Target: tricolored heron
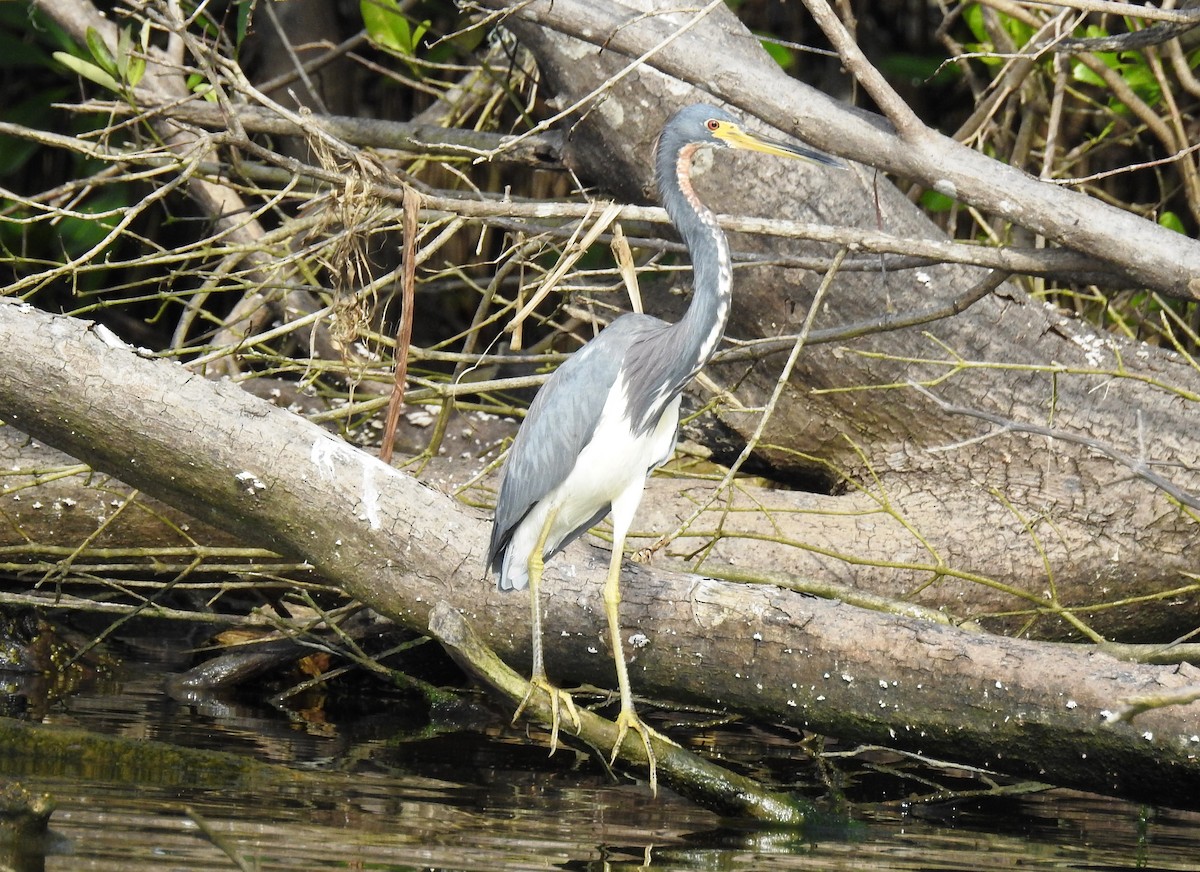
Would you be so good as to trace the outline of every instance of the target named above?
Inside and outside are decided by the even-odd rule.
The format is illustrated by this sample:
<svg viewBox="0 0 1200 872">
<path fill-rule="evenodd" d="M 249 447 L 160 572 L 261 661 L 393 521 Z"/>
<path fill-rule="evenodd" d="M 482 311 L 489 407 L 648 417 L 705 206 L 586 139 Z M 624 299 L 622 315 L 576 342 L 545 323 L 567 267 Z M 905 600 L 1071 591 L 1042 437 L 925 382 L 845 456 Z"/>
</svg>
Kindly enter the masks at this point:
<svg viewBox="0 0 1200 872">
<path fill-rule="evenodd" d="M 703 147 L 748 149 L 842 167 L 840 160 L 802 146 L 773 140 L 743 130 L 729 112 L 698 103 L 682 109 L 667 122 L 658 139 L 655 156 L 656 181 L 664 207 L 686 244 L 693 262 L 693 298 L 683 318 L 674 325 L 644 314 L 624 314 L 562 364 L 540 389 L 509 451 L 496 509 L 487 562 L 502 590 L 531 589 L 533 667 L 529 691 L 514 716 L 515 721 L 537 688 L 549 694 L 552 711 L 551 753 L 556 746 L 561 706 L 565 706 L 577 727 L 579 722 L 571 697 L 548 682 L 543 659 L 539 587 L 544 563 L 611 512 L 613 529 L 612 555 L 603 595 L 621 702 L 614 761 L 629 729 L 641 735 L 648 759 L 651 788 L 656 789 L 656 770 L 650 730 L 635 713 L 623 650 L 619 620 L 619 581 L 624 543 L 650 472 L 673 455 L 682 390 L 714 354 L 726 328 L 731 300 L 732 268 L 728 243 L 714 213 L 698 199 L 689 176 L 694 156 Z"/>
</svg>

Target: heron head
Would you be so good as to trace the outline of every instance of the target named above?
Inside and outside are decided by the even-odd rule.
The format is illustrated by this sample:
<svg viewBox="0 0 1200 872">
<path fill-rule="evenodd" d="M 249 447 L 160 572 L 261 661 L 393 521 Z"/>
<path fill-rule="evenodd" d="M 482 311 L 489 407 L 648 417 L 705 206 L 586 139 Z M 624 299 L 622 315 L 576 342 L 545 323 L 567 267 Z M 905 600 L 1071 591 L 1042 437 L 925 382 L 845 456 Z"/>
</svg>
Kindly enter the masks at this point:
<svg viewBox="0 0 1200 872">
<path fill-rule="evenodd" d="M 802 145 L 773 138 L 745 130 L 729 112 L 715 106 L 699 103 L 686 107 L 675 114 L 663 129 L 662 139 L 722 148 L 736 148 L 801 159 L 833 166 L 846 167 L 841 160 L 825 153 Z"/>
</svg>

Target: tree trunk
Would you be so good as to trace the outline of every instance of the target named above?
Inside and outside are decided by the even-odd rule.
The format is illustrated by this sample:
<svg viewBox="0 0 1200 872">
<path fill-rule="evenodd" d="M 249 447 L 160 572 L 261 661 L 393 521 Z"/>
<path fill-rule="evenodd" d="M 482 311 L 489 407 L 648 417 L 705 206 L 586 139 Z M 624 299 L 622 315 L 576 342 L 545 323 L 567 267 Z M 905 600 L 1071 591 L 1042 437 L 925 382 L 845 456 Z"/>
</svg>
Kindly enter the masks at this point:
<svg viewBox="0 0 1200 872">
<path fill-rule="evenodd" d="M 632 679 L 639 693 L 718 706 L 851 740 L 880 742 L 1076 787 L 1194 807 L 1200 767 L 1200 701 L 1150 710 L 1131 723 L 1106 721 L 1123 701 L 1196 683 L 1194 668 L 1129 665 L 1087 649 L 999 638 L 907 618 L 883 615 L 765 585 L 737 585 L 641 565 L 625 571 L 623 623 L 648 640 L 632 654 Z M 410 627 L 424 630 L 434 604 L 444 601 L 461 613 L 505 659 L 524 663 L 528 655 L 526 598 L 500 593 L 482 568 L 488 525 L 478 514 L 297 417 L 224 382 L 212 383 L 171 362 L 147 360 L 82 322 L 5 300 L 0 305 L 0 416 L 15 427 L 246 541 L 307 562 L 349 593 Z M 599 593 L 607 562 L 604 551 L 578 541 L 547 569 L 549 643 L 546 653 L 551 676 L 612 684 Z"/>
<path fill-rule="evenodd" d="M 807 348 L 767 427 L 759 451 L 777 479 L 832 483 L 835 495 L 770 494 L 763 514 L 726 515 L 720 503 L 672 551 L 747 568 L 765 566 L 849 580 L 857 587 L 948 611 L 962 619 L 992 616 L 988 626 L 1050 638 L 1075 636 L 1083 625 L 1108 638 L 1168 639 L 1195 629 L 1200 589 L 1188 581 L 1194 570 L 1195 515 L 1141 473 L 1153 469 L 1189 495 L 1200 494 L 1200 433 L 1194 425 L 1200 393 L 1200 370 L 1185 356 L 1102 333 L 1060 314 L 1011 283 L 953 319 Z M 1200 273 L 1200 243 L 1066 189 L 1030 178 L 939 136 L 899 137 L 880 119 L 836 103 L 785 75 L 732 13 L 721 4 L 668 44 L 662 41 L 691 22 L 696 11 L 662 13 L 653 0 L 597 5 L 578 0 L 538 1 L 514 7 L 506 23 L 532 52 L 561 106 L 581 105 L 569 120 L 568 157 L 581 177 L 597 181 L 621 198 L 652 198 L 651 142 L 670 112 L 690 102 L 721 98 L 787 133 L 802 133 L 815 145 L 892 170 L 933 188 L 950 178 L 959 196 L 1073 247 L 1096 263 L 1179 295 L 1194 296 Z M 720 212 L 880 230 L 908 240 L 943 237 L 903 194 L 866 165 L 847 172 L 723 153 L 697 176 L 699 195 Z M 818 329 L 849 325 L 954 300 L 980 280 L 980 269 L 948 263 L 879 272 L 879 262 L 867 257 L 837 276 L 815 323 Z M 797 333 L 819 277 L 796 269 L 751 266 L 737 270 L 730 336 L 746 340 Z M 726 428 L 748 439 L 778 378 L 784 354 L 721 363 L 722 355 L 705 371 L 752 413 L 719 403 L 717 416 Z M 669 530 L 693 512 L 691 495 L 671 508 L 640 514 L 639 528 Z M 772 257 L 811 257 L 831 248 L 771 239 Z M 1012 421 L 1012 428 L 945 411 L 938 402 Z M 648 312 L 670 314 L 669 298 L 646 293 Z M 734 250 L 754 251 L 762 241 L 737 236 Z M 1110 603 L 1150 598 L 1135 614 Z M 632 75 L 618 75 L 637 57 L 656 49 Z M 806 512 L 808 525 L 776 519 Z M 932 398 L 908 385 L 929 384 Z"/>
</svg>

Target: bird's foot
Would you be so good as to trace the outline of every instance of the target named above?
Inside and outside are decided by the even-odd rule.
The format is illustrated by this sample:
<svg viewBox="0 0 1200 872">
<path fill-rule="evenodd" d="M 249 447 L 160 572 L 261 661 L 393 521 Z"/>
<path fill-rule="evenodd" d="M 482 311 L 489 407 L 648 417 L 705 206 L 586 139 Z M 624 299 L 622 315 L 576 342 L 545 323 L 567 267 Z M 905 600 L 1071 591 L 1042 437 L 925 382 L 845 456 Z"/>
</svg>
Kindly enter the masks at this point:
<svg viewBox="0 0 1200 872">
<path fill-rule="evenodd" d="M 618 730 L 617 738 L 611 754 L 610 765 L 617 759 L 627 734 L 631 730 L 639 735 L 642 741 L 647 759 L 649 771 L 649 783 L 652 795 L 657 796 L 657 758 L 651 742 L 651 738 L 679 747 L 674 741 L 645 724 L 631 707 L 623 707 L 615 720 Z"/>
<path fill-rule="evenodd" d="M 512 723 L 516 722 L 530 702 L 535 692 L 541 690 L 548 695 L 551 708 L 551 728 L 550 755 L 556 751 L 561 717 L 561 709 L 565 707 L 577 734 L 581 728 L 581 722 L 574 702 L 570 694 L 553 685 L 544 674 L 531 677 L 526 694 L 514 713 Z"/>
</svg>

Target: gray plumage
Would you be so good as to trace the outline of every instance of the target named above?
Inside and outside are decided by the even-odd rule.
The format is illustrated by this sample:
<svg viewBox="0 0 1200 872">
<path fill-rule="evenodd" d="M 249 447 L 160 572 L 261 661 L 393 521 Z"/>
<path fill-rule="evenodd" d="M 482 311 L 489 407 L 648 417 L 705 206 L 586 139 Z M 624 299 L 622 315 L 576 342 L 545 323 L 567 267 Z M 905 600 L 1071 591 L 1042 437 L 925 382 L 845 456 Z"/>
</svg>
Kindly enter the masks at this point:
<svg viewBox="0 0 1200 872">
<path fill-rule="evenodd" d="M 498 500 L 487 562 L 502 590 L 530 587 L 533 665 L 529 688 L 513 719 L 519 716 L 535 693 L 546 692 L 551 708 L 551 752 L 556 747 L 561 709 L 565 708 L 578 729 L 580 722 L 571 696 L 549 682 L 545 668 L 538 592 L 542 571 L 538 555 L 547 560 L 611 512 L 613 543 L 603 598 L 621 701 L 613 760 L 630 729 L 641 737 L 649 767 L 651 791 L 657 787 L 653 732 L 636 714 L 624 655 L 619 612 L 619 584 L 624 543 L 650 472 L 673 454 L 682 389 L 716 351 L 728 319 L 732 279 L 728 245 L 714 214 L 696 197 L 689 174 L 695 152 L 702 146 L 735 147 L 835 164 L 841 162 L 798 145 L 781 143 L 743 131 L 729 113 L 700 103 L 681 110 L 665 126 L 655 149 L 655 173 L 664 207 L 685 242 L 693 260 L 693 298 L 683 318 L 674 325 L 640 313 L 623 315 L 559 367 L 538 393 L 511 447 Z"/>
<path fill-rule="evenodd" d="M 504 551 L 517 527 L 537 502 L 566 479 L 583 447 L 592 439 L 606 399 L 618 377 L 623 361 L 638 344 L 655 337 L 670 325 L 657 318 L 634 313 L 623 315 L 559 366 L 537 394 L 512 445 L 505 466 L 500 498 L 497 503 L 488 559 L 489 569 L 499 574 L 500 589 L 523 589 L 526 585 L 518 567 L 517 578 L 510 578 L 501 571 Z M 545 558 L 552 557 L 609 514 L 610 504 L 604 503 L 585 522 L 547 549 Z"/>
<path fill-rule="evenodd" d="M 725 144 L 710 135 L 704 125 L 710 118 L 735 122 L 728 112 L 698 103 L 680 111 L 664 129 L 656 146 L 655 171 L 664 206 L 692 253 L 695 294 L 686 315 L 674 326 L 649 315 L 624 314 L 561 365 L 539 391 L 509 452 L 497 505 L 488 557 L 489 568 L 497 574 L 500 589 L 520 589 L 526 586 L 521 565 L 505 567 L 505 552 L 517 528 L 539 501 L 564 481 L 595 432 L 602 411 L 619 378 L 626 380 L 627 418 L 631 430 L 640 434 L 651 430 L 716 349 L 728 318 L 731 277 L 727 242 L 712 213 L 697 198 L 688 199 L 680 183 L 680 157 L 690 163 L 692 154 L 683 152 L 699 143 L 721 147 Z M 546 543 L 545 558 L 552 557 L 610 513 L 610 503 L 594 505 L 585 523 Z M 670 456 L 655 458 L 655 467 Z"/>
</svg>

